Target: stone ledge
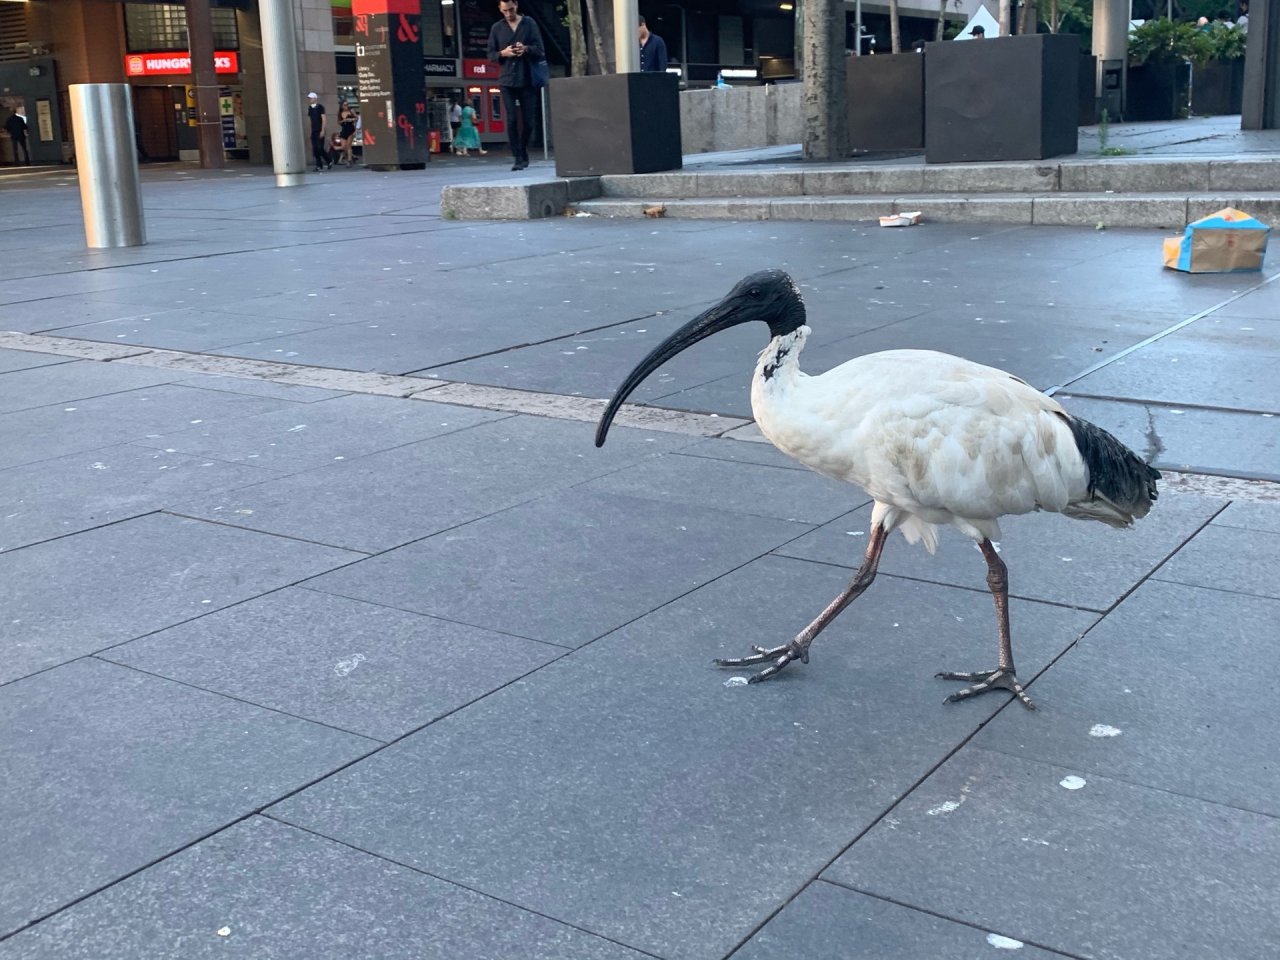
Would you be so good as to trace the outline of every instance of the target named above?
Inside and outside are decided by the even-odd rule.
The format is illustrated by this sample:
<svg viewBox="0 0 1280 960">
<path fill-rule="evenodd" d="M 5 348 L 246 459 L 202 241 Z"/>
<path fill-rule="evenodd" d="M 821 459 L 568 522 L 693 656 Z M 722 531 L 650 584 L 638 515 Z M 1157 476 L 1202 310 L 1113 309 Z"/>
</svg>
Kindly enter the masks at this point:
<svg viewBox="0 0 1280 960">
<path fill-rule="evenodd" d="M 560 215 L 570 203 L 601 196 L 601 186 L 599 176 L 531 182 L 453 185 L 444 186 L 441 195 L 441 212 L 446 219 L 469 220 L 530 220 Z"/>
</svg>

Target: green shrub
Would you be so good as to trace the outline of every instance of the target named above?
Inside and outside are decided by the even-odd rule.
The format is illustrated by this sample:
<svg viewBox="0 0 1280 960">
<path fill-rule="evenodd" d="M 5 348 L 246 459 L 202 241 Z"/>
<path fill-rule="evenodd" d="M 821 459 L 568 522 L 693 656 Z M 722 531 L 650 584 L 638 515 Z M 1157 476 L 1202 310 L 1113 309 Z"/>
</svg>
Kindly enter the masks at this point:
<svg viewBox="0 0 1280 960">
<path fill-rule="evenodd" d="M 1226 61 L 1238 59 L 1245 56 L 1247 41 L 1247 33 L 1233 25 L 1220 22 L 1215 22 L 1206 33 L 1210 43 L 1210 53 L 1208 59 Z"/>
<path fill-rule="evenodd" d="M 1193 24 L 1176 22 L 1165 18 L 1157 18 L 1145 22 L 1129 35 L 1129 59 L 1131 65 L 1176 63 L 1186 61 L 1201 63 L 1211 58 L 1213 48 L 1210 35 Z"/>
</svg>

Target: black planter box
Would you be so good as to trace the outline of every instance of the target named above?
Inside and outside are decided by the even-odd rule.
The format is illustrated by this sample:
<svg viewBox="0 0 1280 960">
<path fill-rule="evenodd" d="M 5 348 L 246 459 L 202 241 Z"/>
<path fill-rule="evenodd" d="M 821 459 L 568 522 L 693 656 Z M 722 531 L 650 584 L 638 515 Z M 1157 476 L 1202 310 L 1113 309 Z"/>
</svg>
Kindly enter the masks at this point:
<svg viewBox="0 0 1280 960">
<path fill-rule="evenodd" d="M 1191 109 L 1196 115 L 1214 116 L 1240 114 L 1242 110 L 1244 78 L 1244 58 L 1225 61 L 1210 61 L 1193 69 L 1191 95 Z"/>
<path fill-rule="evenodd" d="M 550 86 L 552 137 L 556 145 L 556 175 L 562 177 L 649 173 L 682 168 L 678 78 L 669 73 L 627 73 L 553 79 Z"/>
<path fill-rule="evenodd" d="M 1080 56 L 1077 36 L 1064 34 L 1039 34 L 931 44 L 926 47 L 925 108 L 925 156 L 927 162 L 975 162 L 1042 159 L 1076 152 Z"/>
<path fill-rule="evenodd" d="M 925 58 L 930 54 L 902 53 L 882 56 L 851 56 L 846 58 L 846 76 L 850 145 L 853 150 L 918 150 L 925 146 L 924 132 Z"/>
<path fill-rule="evenodd" d="M 1165 121 L 1184 117 L 1188 103 L 1189 68 L 1185 62 L 1148 64 L 1128 67 L 1124 119 L 1128 121 Z"/>
</svg>

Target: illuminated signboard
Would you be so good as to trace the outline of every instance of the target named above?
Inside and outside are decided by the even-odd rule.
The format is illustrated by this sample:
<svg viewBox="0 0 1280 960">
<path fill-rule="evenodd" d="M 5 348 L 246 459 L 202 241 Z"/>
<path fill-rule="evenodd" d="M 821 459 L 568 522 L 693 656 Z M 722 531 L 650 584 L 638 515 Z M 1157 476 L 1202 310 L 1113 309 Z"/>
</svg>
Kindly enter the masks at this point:
<svg viewBox="0 0 1280 960">
<path fill-rule="evenodd" d="M 125 74 L 129 77 L 168 75 L 187 75 L 192 74 L 190 54 L 179 52 L 132 53 L 125 57 Z M 214 51 L 215 72 L 219 74 L 233 74 L 239 72 L 238 53 L 234 51 Z"/>
</svg>

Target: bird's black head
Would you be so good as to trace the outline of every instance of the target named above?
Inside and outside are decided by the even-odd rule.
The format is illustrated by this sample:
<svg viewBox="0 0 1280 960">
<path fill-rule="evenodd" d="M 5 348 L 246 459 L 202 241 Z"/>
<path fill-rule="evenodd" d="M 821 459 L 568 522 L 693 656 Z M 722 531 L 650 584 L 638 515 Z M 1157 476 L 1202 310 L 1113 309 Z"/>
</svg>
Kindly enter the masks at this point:
<svg viewBox="0 0 1280 960">
<path fill-rule="evenodd" d="M 602 446 L 614 416 L 629 394 L 653 371 L 685 349 L 719 331 L 751 321 L 766 322 L 772 337 L 787 335 L 804 325 L 806 317 L 804 305 L 796 284 L 786 272 L 774 269 L 751 274 L 737 283 L 727 296 L 674 332 L 645 357 L 627 377 L 617 391 L 604 412 L 597 428 L 596 446 Z"/>
</svg>

